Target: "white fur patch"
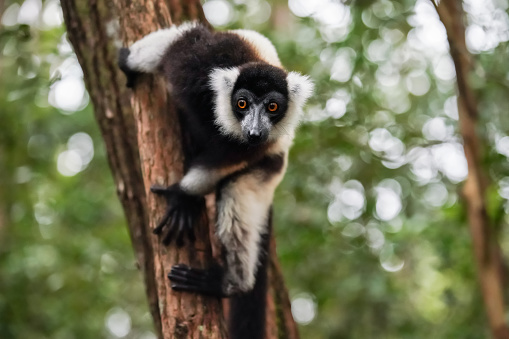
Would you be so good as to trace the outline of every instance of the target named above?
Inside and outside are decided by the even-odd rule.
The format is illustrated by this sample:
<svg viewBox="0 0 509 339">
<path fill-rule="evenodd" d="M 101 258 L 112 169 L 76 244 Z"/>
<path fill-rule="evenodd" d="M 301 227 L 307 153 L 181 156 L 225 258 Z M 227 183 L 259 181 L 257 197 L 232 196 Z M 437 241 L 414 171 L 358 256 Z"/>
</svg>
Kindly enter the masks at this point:
<svg viewBox="0 0 509 339">
<path fill-rule="evenodd" d="M 197 26 L 197 22 L 188 22 L 179 26 L 174 26 L 156 31 L 149 34 L 137 41 L 129 48 L 130 53 L 127 59 L 127 65 L 130 69 L 141 72 L 150 73 L 156 72 L 168 48 L 185 32 Z"/>
<path fill-rule="evenodd" d="M 287 158 L 285 153 L 283 169 L 268 180 L 264 180 L 264 175 L 258 171 L 250 172 L 231 181 L 222 189 L 221 198 L 217 203 L 217 235 L 227 250 L 226 257 L 227 269 L 224 289 L 229 293 L 250 291 L 254 286 L 259 257 L 259 251 L 261 235 L 267 232 L 267 221 L 269 209 L 273 199 L 274 191 L 283 178 L 286 168 Z"/>
<path fill-rule="evenodd" d="M 180 186 L 186 193 L 194 195 L 203 195 L 208 194 L 214 191 L 219 181 L 228 175 L 247 167 L 247 162 L 241 162 L 241 163 L 227 167 L 217 168 L 207 168 L 200 166 L 194 166 L 188 171 L 180 182 Z"/>
<path fill-rule="evenodd" d="M 218 181 L 221 179 L 218 175 L 217 171 L 211 170 L 205 168 L 199 167 L 192 167 L 188 172 L 181 181 L 180 184 L 181 187 L 186 193 L 196 195 L 204 195 L 209 193 L 213 191 Z"/>
<path fill-rule="evenodd" d="M 212 71 L 209 76 L 210 80 L 210 86 L 215 94 L 214 112 L 215 116 L 215 122 L 223 135 L 233 137 L 241 140 L 243 139 L 242 128 L 240 122 L 236 118 L 232 110 L 231 101 L 232 92 L 236 81 L 240 73 L 239 69 L 235 67 L 236 68 L 217 68 Z"/>
<path fill-rule="evenodd" d="M 272 65 L 277 67 L 282 68 L 277 52 L 274 46 L 268 38 L 259 33 L 255 31 L 249 30 L 239 29 L 230 31 L 232 33 L 236 34 L 246 41 L 251 45 L 262 60 Z"/>
<path fill-rule="evenodd" d="M 313 82 L 306 76 L 304 76 L 296 72 L 290 72 L 287 77 L 289 95 L 288 108 L 284 118 L 275 125 L 269 136 L 270 140 L 276 140 L 283 135 L 290 135 L 293 140 L 294 131 L 300 122 L 301 117 L 303 113 L 303 107 L 308 98 L 312 95 L 314 87 Z"/>
<path fill-rule="evenodd" d="M 267 151 L 268 156 L 269 155 L 274 154 L 287 154 L 291 146 L 292 146 L 294 135 L 293 131 L 291 132 L 293 133 L 280 136 L 273 145 L 271 145 Z"/>
</svg>

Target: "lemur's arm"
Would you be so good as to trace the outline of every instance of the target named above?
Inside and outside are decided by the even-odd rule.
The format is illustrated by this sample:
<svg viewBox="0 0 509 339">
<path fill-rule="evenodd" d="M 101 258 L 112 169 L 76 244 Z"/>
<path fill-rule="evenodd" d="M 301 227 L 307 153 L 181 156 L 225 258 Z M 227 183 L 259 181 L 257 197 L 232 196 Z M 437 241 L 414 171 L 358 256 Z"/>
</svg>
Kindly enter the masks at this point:
<svg viewBox="0 0 509 339">
<path fill-rule="evenodd" d="M 240 163 L 228 166 L 218 167 L 211 167 L 200 165 L 192 166 L 179 183 L 180 188 L 186 193 L 192 195 L 200 195 L 202 196 L 214 192 L 217 186 L 218 182 L 227 176 L 232 174 L 244 168 L 248 165 L 247 162 L 240 162 Z"/>
<path fill-rule="evenodd" d="M 176 238 L 177 245 L 182 246 L 184 235 L 187 234 L 191 241 L 194 240 L 193 226 L 195 222 L 200 216 L 204 206 L 204 195 L 214 192 L 219 182 L 226 177 L 246 167 L 248 162 L 240 162 L 240 163 L 228 166 L 216 167 L 201 165 L 192 165 L 181 181 L 168 187 L 162 187 L 154 186 L 150 188 L 152 192 L 166 197 L 168 204 L 167 211 L 153 232 L 160 235 L 168 225 L 168 229 L 163 238 L 163 242 L 166 246 L 171 242 L 172 238 Z"/>
<path fill-rule="evenodd" d="M 266 156 L 251 167 L 234 175 L 219 187 L 217 199 L 217 235 L 224 247 L 224 256 L 225 264 L 223 268 L 217 266 L 206 270 L 191 268 L 185 265 L 175 265 L 168 277 L 173 281 L 172 288 L 178 290 L 189 291 L 220 296 L 229 296 L 250 291 L 253 288 L 261 256 L 266 255 L 267 248 L 261 248 L 262 237 L 269 232 L 268 227 L 270 206 L 271 206 L 275 189 L 282 179 L 286 168 L 287 159 L 286 152 Z"/>
<path fill-rule="evenodd" d="M 128 48 L 121 48 L 119 55 L 119 67 L 125 74 L 127 78 L 127 87 L 134 87 L 138 73 L 156 73 L 160 66 L 161 61 L 169 47 L 185 32 L 197 26 L 196 22 L 190 22 L 177 26 L 173 26 L 150 33 L 134 43 Z"/>
</svg>

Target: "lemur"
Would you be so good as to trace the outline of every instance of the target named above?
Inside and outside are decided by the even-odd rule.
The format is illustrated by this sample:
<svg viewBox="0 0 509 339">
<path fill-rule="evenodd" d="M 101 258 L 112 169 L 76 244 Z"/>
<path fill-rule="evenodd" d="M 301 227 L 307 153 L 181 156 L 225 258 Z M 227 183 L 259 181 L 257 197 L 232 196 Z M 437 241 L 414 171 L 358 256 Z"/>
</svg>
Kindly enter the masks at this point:
<svg viewBox="0 0 509 339">
<path fill-rule="evenodd" d="M 168 245 L 172 239 L 177 239 L 177 244 L 182 246 L 184 235 L 194 239 L 192 227 L 203 205 L 203 196 L 216 191 L 216 234 L 223 247 L 224 265 L 205 269 L 192 268 L 182 264 L 174 265 L 169 276 L 173 290 L 199 293 L 222 297 L 230 297 L 230 337 L 234 339 L 247 338 L 264 338 L 268 243 L 271 226 L 273 195 L 286 170 L 288 153 L 306 101 L 312 94 L 313 84 L 307 76 L 285 71 L 271 42 L 259 33 L 248 30 L 216 32 L 196 23 L 187 23 L 151 33 L 119 53 L 119 66 L 126 75 L 128 87 L 134 87 L 139 73 L 162 73 L 168 81 L 168 87 L 175 101 L 183 127 L 190 136 L 194 150 L 186 173 L 181 181 L 166 188 L 152 186 L 151 191 L 168 199 L 168 210 L 153 233 L 163 235 L 163 244 Z"/>
</svg>

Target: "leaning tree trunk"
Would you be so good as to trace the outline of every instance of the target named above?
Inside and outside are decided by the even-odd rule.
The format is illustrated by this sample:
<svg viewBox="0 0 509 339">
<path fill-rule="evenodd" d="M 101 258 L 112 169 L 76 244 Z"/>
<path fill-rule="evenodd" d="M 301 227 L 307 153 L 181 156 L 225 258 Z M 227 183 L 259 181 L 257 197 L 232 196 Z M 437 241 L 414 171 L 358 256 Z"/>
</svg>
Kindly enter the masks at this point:
<svg viewBox="0 0 509 339">
<path fill-rule="evenodd" d="M 467 210 L 477 267 L 479 281 L 487 315 L 493 337 L 499 339 L 509 339 L 509 328 L 506 323 L 506 317 L 504 301 L 503 282 L 501 271 L 502 265 L 499 246 L 494 228 L 487 212 L 486 190 L 487 186 L 487 176 L 482 166 L 482 154 L 483 142 L 477 133 L 479 114 L 475 94 L 468 80 L 473 68 L 473 59 L 466 47 L 465 36 L 464 14 L 461 0 L 449 0 L 438 2 L 432 1 L 446 30 L 450 48 L 450 53 L 455 65 L 458 93 L 458 107 L 460 131 L 463 139 L 464 149 L 468 165 L 468 176 L 463 189 L 463 196 L 467 206 Z"/>
<path fill-rule="evenodd" d="M 178 120 L 165 86 L 165 81 L 159 77 L 145 76 L 133 93 L 125 88 L 125 78 L 118 69 L 116 62 L 117 50 L 122 45 L 128 45 L 154 30 L 187 20 L 198 20 L 207 24 L 199 0 L 61 0 L 68 34 L 84 73 L 85 83 L 91 98 L 105 144 L 118 195 L 126 215 L 131 238 L 138 262 L 143 274 L 151 313 L 154 320 L 156 332 L 159 338 L 227 338 L 220 300 L 187 293 L 172 292 L 166 277 L 172 265 L 182 262 L 198 267 L 205 267 L 210 264 L 212 256 L 207 217 L 203 216 L 201 223 L 197 229 L 197 242 L 193 245 L 179 249 L 171 245 L 165 248 L 151 232 L 165 209 L 165 201 L 149 193 L 151 184 L 168 185 L 179 180 L 182 176 L 184 156 L 181 149 L 181 136 Z M 291 316 L 289 300 L 273 245 L 271 251 L 271 264 L 269 270 L 270 285 L 268 295 L 267 338 L 298 338 L 297 328 Z"/>
</svg>

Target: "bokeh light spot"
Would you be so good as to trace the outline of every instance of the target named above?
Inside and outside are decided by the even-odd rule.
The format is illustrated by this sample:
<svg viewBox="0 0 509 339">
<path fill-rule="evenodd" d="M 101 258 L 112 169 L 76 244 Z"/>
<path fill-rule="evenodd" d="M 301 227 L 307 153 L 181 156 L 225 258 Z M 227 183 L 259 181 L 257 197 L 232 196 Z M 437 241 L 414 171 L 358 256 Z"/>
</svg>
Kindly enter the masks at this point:
<svg viewBox="0 0 509 339">
<path fill-rule="evenodd" d="M 118 338 L 122 338 L 128 335 L 131 330 L 131 318 L 127 312 L 122 309 L 117 307 L 109 310 L 106 316 L 105 325 L 108 331 L 113 335 Z"/>
<path fill-rule="evenodd" d="M 313 299 L 312 295 L 305 293 L 301 293 L 294 298 L 291 303 L 291 308 L 292 314 L 296 322 L 302 325 L 306 325 L 310 323 L 314 319 L 316 315 L 316 305 Z"/>
<path fill-rule="evenodd" d="M 222 0 L 212 0 L 204 3 L 203 8 L 205 15 L 207 19 L 212 25 L 217 26 L 223 26 L 228 24 L 233 18 L 233 10 L 231 4 L 226 1 Z"/>
</svg>

